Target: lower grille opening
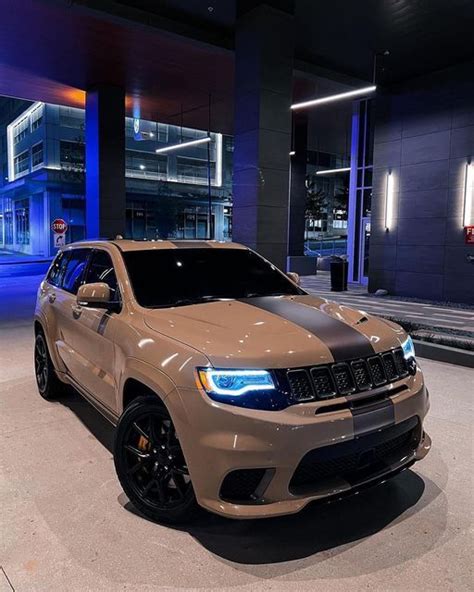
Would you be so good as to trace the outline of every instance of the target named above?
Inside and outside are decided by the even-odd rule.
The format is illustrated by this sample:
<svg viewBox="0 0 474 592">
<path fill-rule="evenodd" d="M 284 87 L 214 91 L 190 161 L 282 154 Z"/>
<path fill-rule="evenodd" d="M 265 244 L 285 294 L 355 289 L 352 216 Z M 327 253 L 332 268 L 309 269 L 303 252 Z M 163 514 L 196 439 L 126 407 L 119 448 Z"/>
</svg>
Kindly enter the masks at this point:
<svg viewBox="0 0 474 592">
<path fill-rule="evenodd" d="M 256 499 L 255 492 L 267 470 L 266 469 L 243 469 L 235 470 L 226 475 L 222 483 L 220 491 L 220 496 L 224 501 L 237 502 L 248 502 Z"/>
<path fill-rule="evenodd" d="M 419 443 L 421 436 L 420 422 L 416 416 L 397 425 L 389 427 L 379 431 L 364 435 L 349 441 L 315 449 L 307 453 L 300 462 L 290 482 L 289 489 L 292 494 L 300 495 L 308 494 L 317 489 L 320 484 L 330 478 L 339 477 L 353 485 L 369 479 L 373 475 L 388 469 L 391 465 L 401 461 L 406 457 L 411 457 Z"/>
</svg>

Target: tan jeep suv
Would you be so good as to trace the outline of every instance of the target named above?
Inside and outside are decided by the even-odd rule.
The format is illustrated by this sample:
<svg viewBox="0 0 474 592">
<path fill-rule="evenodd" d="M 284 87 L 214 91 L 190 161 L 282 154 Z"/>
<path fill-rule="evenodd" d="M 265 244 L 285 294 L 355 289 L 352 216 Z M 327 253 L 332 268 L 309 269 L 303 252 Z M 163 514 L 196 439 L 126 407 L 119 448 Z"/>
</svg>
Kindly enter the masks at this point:
<svg viewBox="0 0 474 592">
<path fill-rule="evenodd" d="M 266 517 L 297 512 L 313 500 L 338 496 L 387 479 L 427 455 L 431 442 L 422 425 L 430 403 L 409 335 L 396 324 L 306 293 L 299 286 L 296 274 L 288 276 L 253 251 L 239 244 L 214 242 L 117 240 L 74 243 L 59 252 L 39 289 L 35 314 L 35 370 L 39 392 L 46 400 L 58 397 L 66 384 L 73 386 L 117 427 L 114 452 L 116 470 L 126 495 L 141 512 L 157 520 L 185 521 L 199 505 L 215 513 L 238 518 Z"/>
</svg>

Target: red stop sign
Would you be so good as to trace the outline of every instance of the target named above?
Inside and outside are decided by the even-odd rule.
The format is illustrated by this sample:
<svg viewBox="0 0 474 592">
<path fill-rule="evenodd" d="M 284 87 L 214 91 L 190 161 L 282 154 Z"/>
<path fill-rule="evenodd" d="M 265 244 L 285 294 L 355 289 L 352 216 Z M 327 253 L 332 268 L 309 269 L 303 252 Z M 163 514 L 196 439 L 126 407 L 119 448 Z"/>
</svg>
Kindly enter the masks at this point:
<svg viewBox="0 0 474 592">
<path fill-rule="evenodd" d="M 68 227 L 68 226 L 65 220 L 60 218 L 57 218 L 52 222 L 51 227 L 52 231 L 57 234 L 62 234 L 66 232 Z"/>
</svg>

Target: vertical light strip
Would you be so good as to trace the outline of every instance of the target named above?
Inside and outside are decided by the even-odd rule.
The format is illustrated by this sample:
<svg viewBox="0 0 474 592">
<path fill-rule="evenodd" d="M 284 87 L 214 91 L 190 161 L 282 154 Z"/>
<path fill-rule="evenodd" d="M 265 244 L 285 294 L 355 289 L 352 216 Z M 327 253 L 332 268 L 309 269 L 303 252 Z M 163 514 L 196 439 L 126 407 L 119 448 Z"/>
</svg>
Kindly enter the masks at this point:
<svg viewBox="0 0 474 592">
<path fill-rule="evenodd" d="M 473 196 L 474 190 L 474 163 L 466 163 L 465 181 L 464 196 L 464 202 L 463 225 L 465 227 L 469 226 L 474 223 L 473 209 L 473 205 L 474 200 Z"/>
<path fill-rule="evenodd" d="M 14 170 L 14 156 L 13 133 L 16 124 L 25 118 L 29 118 L 32 113 L 39 107 L 44 104 L 41 102 L 35 102 L 27 109 L 23 112 L 13 121 L 7 126 L 7 149 L 8 171 L 8 178 L 9 182 L 14 181 L 16 177 Z"/>
<path fill-rule="evenodd" d="M 14 124 L 12 123 L 7 126 L 7 149 L 8 171 L 8 181 L 11 182 L 15 180 L 14 165 L 14 161 L 13 138 L 13 132 Z"/>
<path fill-rule="evenodd" d="M 387 232 L 391 228 L 393 220 L 394 185 L 394 181 L 392 171 L 387 174 L 386 184 L 385 207 L 385 228 Z"/>
<path fill-rule="evenodd" d="M 216 132 L 215 136 L 216 154 L 216 161 L 215 182 L 215 186 L 220 187 L 222 186 L 222 134 Z"/>
</svg>

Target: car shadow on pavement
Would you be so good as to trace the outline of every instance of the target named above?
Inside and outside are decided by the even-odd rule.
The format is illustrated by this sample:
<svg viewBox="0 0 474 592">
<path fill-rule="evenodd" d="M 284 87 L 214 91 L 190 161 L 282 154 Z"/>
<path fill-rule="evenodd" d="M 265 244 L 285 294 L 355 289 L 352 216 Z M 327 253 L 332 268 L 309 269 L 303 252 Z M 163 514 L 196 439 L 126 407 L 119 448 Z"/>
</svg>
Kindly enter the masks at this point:
<svg viewBox="0 0 474 592">
<path fill-rule="evenodd" d="M 114 432 L 115 430 L 114 426 L 103 416 L 85 399 L 71 387 L 70 387 L 60 401 L 61 404 L 69 408 L 77 417 L 81 422 L 93 435 L 109 452 L 113 453 Z"/>
<path fill-rule="evenodd" d="M 314 502 L 297 514 L 281 517 L 256 520 L 231 520 L 202 510 L 191 524 L 168 527 L 188 533 L 205 548 L 220 558 L 240 564 L 257 565 L 278 563 L 306 558 L 345 545 L 357 542 L 382 530 L 419 502 L 425 490 L 424 480 L 411 470 L 407 470 L 392 479 L 382 484 L 330 503 Z M 71 410 L 104 447 L 113 452 L 114 427 L 84 399 L 78 393 L 71 391 L 60 401 Z M 123 493 L 119 497 L 119 503 L 128 511 L 145 520 L 150 520 L 140 514 Z"/>
<path fill-rule="evenodd" d="M 390 481 L 359 493 L 330 503 L 314 502 L 299 513 L 282 517 L 261 520 L 239 521 L 224 519 L 216 516 L 201 518 L 201 522 L 186 530 L 207 549 L 224 559 L 243 564 L 270 564 L 300 559 L 355 542 L 379 532 L 418 502 L 422 495 L 425 487 L 423 480 L 413 472 L 408 470 L 402 473 Z"/>
<path fill-rule="evenodd" d="M 425 483 L 415 472 L 407 470 L 385 483 L 330 503 L 314 502 L 299 513 L 282 517 L 254 520 L 233 520 L 202 511 L 190 525 L 169 527 L 187 532 L 205 548 L 220 558 L 240 564 L 254 565 L 278 563 L 306 558 L 310 556 L 361 540 L 382 530 L 416 504 L 422 496 L 425 489 Z M 123 494 L 118 500 L 128 511 L 146 520 Z"/>
</svg>

